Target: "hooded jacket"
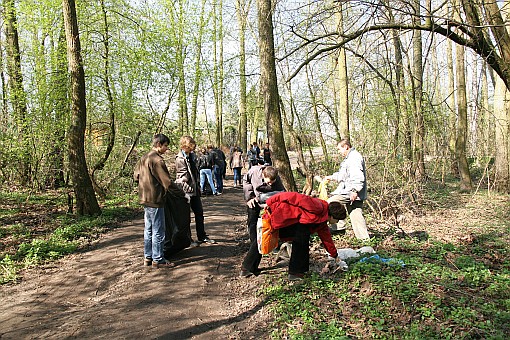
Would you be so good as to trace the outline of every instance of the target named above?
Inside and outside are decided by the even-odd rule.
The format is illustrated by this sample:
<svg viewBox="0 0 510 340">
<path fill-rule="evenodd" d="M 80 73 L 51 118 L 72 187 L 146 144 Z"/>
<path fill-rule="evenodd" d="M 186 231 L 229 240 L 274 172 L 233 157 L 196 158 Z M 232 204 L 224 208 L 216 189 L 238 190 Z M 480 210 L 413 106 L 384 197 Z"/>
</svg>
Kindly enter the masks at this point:
<svg viewBox="0 0 510 340">
<path fill-rule="evenodd" d="M 335 259 L 337 256 L 337 251 L 327 224 L 328 218 L 328 204 L 326 201 L 295 192 L 283 192 L 269 198 L 266 202 L 266 204 L 271 214 L 270 220 L 272 229 L 278 229 L 288 227 L 297 224 L 303 224 L 308 226 L 311 234 L 317 233 L 329 254 Z"/>
</svg>

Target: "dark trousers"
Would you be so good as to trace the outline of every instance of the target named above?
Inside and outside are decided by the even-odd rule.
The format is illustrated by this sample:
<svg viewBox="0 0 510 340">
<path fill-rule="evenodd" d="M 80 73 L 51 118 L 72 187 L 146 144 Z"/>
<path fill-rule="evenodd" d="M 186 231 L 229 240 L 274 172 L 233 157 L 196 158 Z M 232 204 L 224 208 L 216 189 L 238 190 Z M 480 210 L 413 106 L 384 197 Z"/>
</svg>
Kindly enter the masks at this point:
<svg viewBox="0 0 510 340">
<path fill-rule="evenodd" d="M 204 225 L 204 217 L 203 208 L 200 196 L 191 196 L 190 205 L 192 211 L 193 211 L 195 219 L 197 239 L 201 241 L 205 239 L 207 236 Z"/>
<path fill-rule="evenodd" d="M 259 206 L 254 207 L 256 208 L 247 208 L 248 220 L 247 222 L 250 240 L 250 246 L 249 250 L 244 259 L 242 264 L 242 268 L 251 272 L 254 273 L 259 271 L 258 267 L 261 261 L 262 255 L 258 252 L 257 237 L 257 221 L 261 210 Z"/>
<path fill-rule="evenodd" d="M 308 226 L 303 224 L 295 224 L 291 226 L 282 228 L 279 231 L 279 235 L 281 239 L 292 238 L 292 251 L 289 263 L 289 274 L 305 274 L 309 269 L 309 251 L 310 231 Z"/>
</svg>

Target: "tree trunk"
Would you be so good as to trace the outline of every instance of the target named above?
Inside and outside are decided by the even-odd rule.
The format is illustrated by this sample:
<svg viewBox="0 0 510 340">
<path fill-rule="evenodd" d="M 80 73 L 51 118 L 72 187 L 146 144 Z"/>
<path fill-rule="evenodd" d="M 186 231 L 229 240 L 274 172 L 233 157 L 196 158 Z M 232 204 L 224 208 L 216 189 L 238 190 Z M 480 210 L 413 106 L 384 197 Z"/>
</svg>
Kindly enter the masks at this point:
<svg viewBox="0 0 510 340">
<path fill-rule="evenodd" d="M 338 71 L 338 124 L 340 132 L 342 138 L 346 138 L 350 140 L 349 111 L 348 79 L 347 72 L 347 64 L 345 48 L 341 47 L 338 52 L 338 64 L 337 62 Z M 343 34 L 343 7 L 340 2 L 338 6 L 338 10 L 336 11 L 337 23 L 337 29 L 340 35 Z M 327 153 L 325 153 L 326 158 L 327 160 Z"/>
<path fill-rule="evenodd" d="M 271 6 L 272 0 L 257 0 L 258 8 L 259 49 L 260 61 L 261 65 L 260 69 L 261 73 L 260 78 L 260 88 L 263 99 L 263 103 L 264 111 L 268 128 L 268 139 L 273 148 L 273 158 L 275 167 L 278 169 L 284 185 L 290 191 L 296 191 L 296 187 L 287 152 L 283 133 L 282 122 L 279 102 L 274 49 L 273 22 L 272 24 L 273 11 Z"/>
<path fill-rule="evenodd" d="M 84 142 L 86 123 L 86 95 L 84 71 L 81 55 L 81 50 L 75 4 L 75 0 L 63 0 L 63 11 L 66 35 L 69 69 L 71 85 L 71 93 L 72 97 L 70 126 L 68 132 L 68 142 L 69 166 L 76 198 L 76 207 L 78 215 L 97 215 L 101 213 L 92 185 L 88 171 L 85 157 Z"/>
<path fill-rule="evenodd" d="M 494 183 L 496 190 L 503 192 L 510 192 L 510 171 L 509 166 L 510 162 L 508 149 L 509 141 L 509 121 L 509 106 L 510 94 L 501 78 L 498 76 L 496 80 L 496 84 L 494 96 L 494 112 L 496 124 L 495 131 L 495 162 L 494 166 L 495 170 L 495 176 Z"/>
<path fill-rule="evenodd" d="M 239 118 L 238 145 L 240 145 L 243 150 L 247 151 L 247 89 L 246 66 L 246 49 L 245 42 L 247 22 L 247 17 L 251 1 L 247 3 L 245 0 L 236 0 L 236 4 L 239 32 L 239 49 L 240 60 L 239 64 L 240 80 Z"/>
<path fill-rule="evenodd" d="M 413 90 L 414 108 L 415 124 L 413 140 L 414 150 L 413 149 L 414 159 L 413 164 L 415 168 L 412 175 L 415 175 L 417 180 L 422 180 L 426 178 L 424 162 L 424 150 L 425 128 L 424 123 L 422 102 L 423 100 L 423 67 L 422 36 L 421 31 L 415 30 L 413 38 Z M 420 24 L 420 0 L 414 0 L 414 9 L 416 14 L 415 24 Z"/>
<path fill-rule="evenodd" d="M 103 36 L 104 52 L 104 89 L 107 95 L 110 121 L 108 125 L 109 129 L 107 146 L 104 154 L 92 168 L 91 175 L 91 180 L 95 191 L 102 199 L 106 199 L 106 194 L 104 189 L 97 182 L 95 178 L 96 172 L 103 169 L 113 149 L 115 142 L 116 129 L 115 126 L 115 105 L 114 100 L 110 86 L 109 77 L 110 77 L 109 70 L 109 29 L 107 17 L 107 12 L 104 4 L 104 0 L 101 0 L 101 5 L 104 27 L 104 38 Z"/>
<path fill-rule="evenodd" d="M 26 95 L 23 88 L 23 78 L 21 70 L 21 59 L 18 35 L 18 26 L 14 4 L 14 0 L 3 0 L 4 9 L 4 13 L 6 41 L 7 66 L 9 90 L 9 97 L 14 113 L 15 121 L 18 128 L 18 138 L 24 141 L 28 141 L 28 128 L 26 119 L 27 109 Z M 21 154 L 19 159 L 21 174 L 21 182 L 24 186 L 30 184 L 30 170 L 31 158 L 29 150 L 29 144 L 25 143 L 24 145 L 20 145 Z"/>
<path fill-rule="evenodd" d="M 450 168 L 451 174 L 458 178 L 459 175 L 458 164 L 456 160 L 456 155 L 455 148 L 457 129 L 457 112 L 455 109 L 455 81 L 454 72 L 453 53 L 452 42 L 447 40 L 447 58 L 448 80 L 448 84 L 447 103 L 449 114 L 449 134 L 448 145 L 450 160 Z"/>
<path fill-rule="evenodd" d="M 202 78 L 201 65 L 202 45 L 202 41 L 204 33 L 206 21 L 204 18 L 205 10 L 206 0 L 202 0 L 202 5 L 200 15 L 200 19 L 198 33 L 197 41 L 196 43 L 197 47 L 195 63 L 195 73 L 193 89 L 192 98 L 192 103 L 190 125 L 190 130 L 192 135 L 196 134 L 195 133 L 197 112 L 198 108 L 198 99 L 200 88 L 200 83 Z"/>
<path fill-rule="evenodd" d="M 470 191 L 472 188 L 472 183 L 466 153 L 467 133 L 468 129 L 467 110 L 467 105 L 466 82 L 465 76 L 466 72 L 465 67 L 465 55 L 464 46 L 456 45 L 456 64 L 457 86 L 457 96 L 458 100 L 457 104 L 458 116 L 457 133 L 455 146 L 457 163 L 458 163 L 460 178 L 461 179 L 460 188 L 463 191 Z M 460 16 L 458 12 L 455 12 L 454 18 L 460 21 Z"/>
</svg>

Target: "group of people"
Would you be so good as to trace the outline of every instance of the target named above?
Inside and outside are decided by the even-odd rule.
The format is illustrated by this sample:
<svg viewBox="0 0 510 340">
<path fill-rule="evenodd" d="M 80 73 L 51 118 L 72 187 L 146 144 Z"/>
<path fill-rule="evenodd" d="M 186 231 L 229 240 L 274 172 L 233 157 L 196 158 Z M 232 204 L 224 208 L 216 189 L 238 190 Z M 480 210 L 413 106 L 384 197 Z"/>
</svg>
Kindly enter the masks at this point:
<svg viewBox="0 0 510 340">
<path fill-rule="evenodd" d="M 247 153 L 247 157 L 248 167 L 250 168 L 255 165 L 263 164 L 268 165 L 272 165 L 272 154 L 270 148 L 270 144 L 266 143 L 265 147 L 261 150 L 257 142 L 253 142 L 249 147 Z"/>
<path fill-rule="evenodd" d="M 226 157 L 224 153 L 220 148 L 216 148 L 211 145 L 209 145 L 201 149 L 198 155 L 198 167 L 200 174 L 200 189 L 202 194 L 206 195 L 206 182 L 208 185 L 213 195 L 221 195 L 223 192 L 223 179 L 225 178 L 226 170 Z"/>
<path fill-rule="evenodd" d="M 262 207 L 266 208 L 270 214 L 271 228 L 279 230 L 279 239 L 292 239 L 292 251 L 289 263 L 288 275 L 289 281 L 300 280 L 309 269 L 309 240 L 311 234 L 317 233 L 330 257 L 338 264 L 340 260 L 328 226 L 344 221 L 348 212 L 357 239 L 369 240 L 369 236 L 364 218 L 362 214 L 362 207 L 367 193 L 366 170 L 364 160 L 360 153 L 353 148 L 348 139 L 342 139 L 336 146 L 343 158 L 338 172 L 326 177 L 326 181 L 334 180 L 338 182 L 337 188 L 326 201 L 294 192 L 285 192 L 285 188 L 275 168 L 269 165 L 253 165 L 243 178 L 243 187 L 247 208 L 248 221 L 247 221 L 250 240 L 250 247 L 242 263 L 240 276 L 247 277 L 261 273 L 259 266 L 262 256 L 258 251 L 257 236 L 257 223 Z M 265 202 L 261 197 L 268 192 L 282 192 L 268 198 Z M 345 229 L 345 222 L 340 225 Z"/>
<path fill-rule="evenodd" d="M 279 230 L 280 240 L 292 240 L 292 252 L 289 263 L 289 280 L 300 280 L 309 269 L 309 240 L 311 234 L 317 233 L 330 257 L 338 263 L 339 259 L 328 224 L 337 224 L 344 228 L 346 223 L 339 223 L 349 214 L 355 235 L 362 240 L 369 240 L 365 219 L 362 214 L 362 206 L 367 194 L 366 172 L 364 160 L 360 153 L 355 150 L 347 139 L 342 139 L 337 145 L 337 149 L 344 158 L 337 173 L 324 177 L 326 181 L 334 180 L 338 182 L 338 186 L 327 201 L 294 192 L 287 192 L 277 171 L 265 157 L 253 164 L 242 178 L 242 185 L 247 208 L 247 223 L 250 241 L 250 247 L 242 263 L 240 276 L 247 277 L 259 274 L 262 255 L 259 253 L 257 241 L 257 224 L 262 207 L 270 212 L 271 227 Z M 163 134 L 156 134 L 153 139 L 153 149 L 142 157 L 135 167 L 134 178 L 138 183 L 140 202 L 144 207 L 144 265 L 158 267 L 171 267 L 175 265 L 164 257 L 165 231 L 165 195 L 187 201 L 195 217 L 197 241 L 189 240 L 195 246 L 205 242 L 216 243 L 205 233 L 203 208 L 201 198 L 206 178 L 215 195 L 222 194 L 226 163 L 225 156 L 222 151 L 209 145 L 201 150 L 199 154 L 195 154 L 196 143 L 191 136 L 183 136 L 180 140 L 180 150 L 175 157 L 176 178 L 173 182 L 162 155 L 168 150 L 169 138 Z M 234 186 L 241 185 L 241 170 L 243 166 L 242 150 L 238 147 L 233 147 L 230 158 L 230 167 L 234 173 Z M 257 143 L 253 143 L 249 151 L 256 152 Z M 214 172 L 216 182 L 211 180 Z"/>
<path fill-rule="evenodd" d="M 205 230 L 203 208 L 201 198 L 200 176 L 195 152 L 196 142 L 191 136 L 183 136 L 180 140 L 180 150 L 175 157 L 176 179 L 172 181 L 169 171 L 162 156 L 168 150 L 169 138 L 163 134 L 156 134 L 153 139 L 153 145 L 152 150 L 142 157 L 135 167 L 134 174 L 134 179 L 138 184 L 140 202 L 144 207 L 144 265 L 156 267 L 174 267 L 173 263 L 164 257 L 166 223 L 165 218 L 165 204 L 168 197 L 187 200 L 194 214 L 197 240 L 189 239 L 190 245 L 197 246 L 202 243 L 217 243 L 209 237 Z"/>
</svg>

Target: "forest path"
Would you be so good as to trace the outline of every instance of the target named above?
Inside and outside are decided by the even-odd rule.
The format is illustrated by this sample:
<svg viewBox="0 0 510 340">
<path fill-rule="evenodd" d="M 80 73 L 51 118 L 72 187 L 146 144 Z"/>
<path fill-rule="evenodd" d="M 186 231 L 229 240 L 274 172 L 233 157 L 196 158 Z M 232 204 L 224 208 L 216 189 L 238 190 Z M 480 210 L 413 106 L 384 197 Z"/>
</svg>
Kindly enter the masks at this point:
<svg viewBox="0 0 510 340">
<path fill-rule="evenodd" d="M 155 339 L 235 339 L 266 338 L 267 313 L 255 294 L 264 279 L 264 275 L 249 279 L 239 278 L 240 263 L 248 245 L 245 223 L 246 217 L 242 189 L 231 187 L 232 181 L 227 178 L 224 195 L 203 197 L 206 231 L 217 243 L 184 250 L 171 259 L 177 266 L 171 269 L 155 269 L 143 266 L 143 219 L 137 219 L 103 236 L 88 249 L 43 267 L 30 269 L 24 272 L 22 282 L 16 285 L 0 287 L 0 339 L 65 339 L 72 338 Z M 192 223 L 192 232 L 194 239 L 196 234 Z"/>
</svg>

